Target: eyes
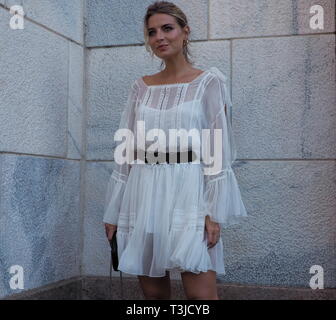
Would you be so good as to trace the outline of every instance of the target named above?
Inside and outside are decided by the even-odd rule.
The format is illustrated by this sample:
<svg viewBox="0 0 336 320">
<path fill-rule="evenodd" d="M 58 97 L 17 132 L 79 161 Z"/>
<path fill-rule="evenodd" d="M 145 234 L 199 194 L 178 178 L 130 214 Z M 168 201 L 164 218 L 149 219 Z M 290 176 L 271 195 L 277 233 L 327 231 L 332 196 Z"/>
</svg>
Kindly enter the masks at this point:
<svg viewBox="0 0 336 320">
<path fill-rule="evenodd" d="M 173 28 L 169 26 L 165 26 L 163 29 L 163 30 L 168 32 L 172 30 Z M 149 31 L 148 35 L 151 36 L 156 32 L 152 30 L 150 31 Z"/>
</svg>

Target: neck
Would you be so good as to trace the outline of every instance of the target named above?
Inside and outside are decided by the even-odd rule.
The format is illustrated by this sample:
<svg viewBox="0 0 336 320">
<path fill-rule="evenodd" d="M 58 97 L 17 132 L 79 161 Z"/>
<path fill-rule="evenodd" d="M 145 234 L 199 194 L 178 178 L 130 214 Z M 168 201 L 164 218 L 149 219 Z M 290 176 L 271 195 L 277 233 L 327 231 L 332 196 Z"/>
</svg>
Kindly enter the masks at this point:
<svg viewBox="0 0 336 320">
<path fill-rule="evenodd" d="M 165 68 L 162 72 L 165 77 L 168 78 L 172 79 L 173 78 L 177 78 L 181 77 L 187 73 L 188 71 L 192 70 L 192 68 L 191 64 L 187 62 L 183 54 L 181 53 L 177 56 L 175 56 L 169 59 L 165 59 Z"/>
</svg>

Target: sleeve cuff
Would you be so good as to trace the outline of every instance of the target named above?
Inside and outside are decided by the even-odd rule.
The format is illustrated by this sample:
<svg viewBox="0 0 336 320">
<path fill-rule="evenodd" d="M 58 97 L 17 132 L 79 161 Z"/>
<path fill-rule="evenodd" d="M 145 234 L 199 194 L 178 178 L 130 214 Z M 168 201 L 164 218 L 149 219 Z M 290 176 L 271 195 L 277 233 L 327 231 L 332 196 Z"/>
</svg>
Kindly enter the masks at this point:
<svg viewBox="0 0 336 320">
<path fill-rule="evenodd" d="M 240 190 L 234 172 L 231 167 L 226 168 L 220 176 L 208 181 L 206 185 L 204 197 L 206 206 L 206 211 L 205 215 L 209 216 L 211 221 L 221 224 L 224 227 L 239 224 L 243 218 L 248 216 L 246 209 L 242 200 Z"/>
<path fill-rule="evenodd" d="M 126 182 L 120 179 L 116 178 L 115 174 L 113 172 L 108 183 L 105 199 L 105 204 L 103 222 L 106 223 L 116 225 L 118 224 L 118 221 L 120 212 L 120 208 L 123 196 L 125 189 Z"/>
</svg>

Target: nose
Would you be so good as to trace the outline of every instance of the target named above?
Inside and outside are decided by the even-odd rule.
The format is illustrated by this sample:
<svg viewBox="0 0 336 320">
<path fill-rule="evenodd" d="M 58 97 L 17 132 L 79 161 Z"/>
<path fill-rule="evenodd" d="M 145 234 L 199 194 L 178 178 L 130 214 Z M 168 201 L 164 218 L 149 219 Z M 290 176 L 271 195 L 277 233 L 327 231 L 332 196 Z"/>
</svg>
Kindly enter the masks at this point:
<svg viewBox="0 0 336 320">
<path fill-rule="evenodd" d="M 155 37 L 155 41 L 157 42 L 158 45 L 164 38 L 164 36 L 162 30 L 159 29 L 156 33 Z"/>
</svg>

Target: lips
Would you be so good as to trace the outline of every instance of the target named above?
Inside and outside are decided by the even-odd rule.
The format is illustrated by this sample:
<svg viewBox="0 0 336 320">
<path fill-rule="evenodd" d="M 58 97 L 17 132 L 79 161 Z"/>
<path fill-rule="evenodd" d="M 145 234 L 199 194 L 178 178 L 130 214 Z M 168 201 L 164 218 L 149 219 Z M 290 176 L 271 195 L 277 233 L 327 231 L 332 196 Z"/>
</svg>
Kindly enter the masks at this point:
<svg viewBox="0 0 336 320">
<path fill-rule="evenodd" d="M 157 48 L 159 49 L 169 46 L 167 44 L 165 45 L 161 45 Z"/>
</svg>

